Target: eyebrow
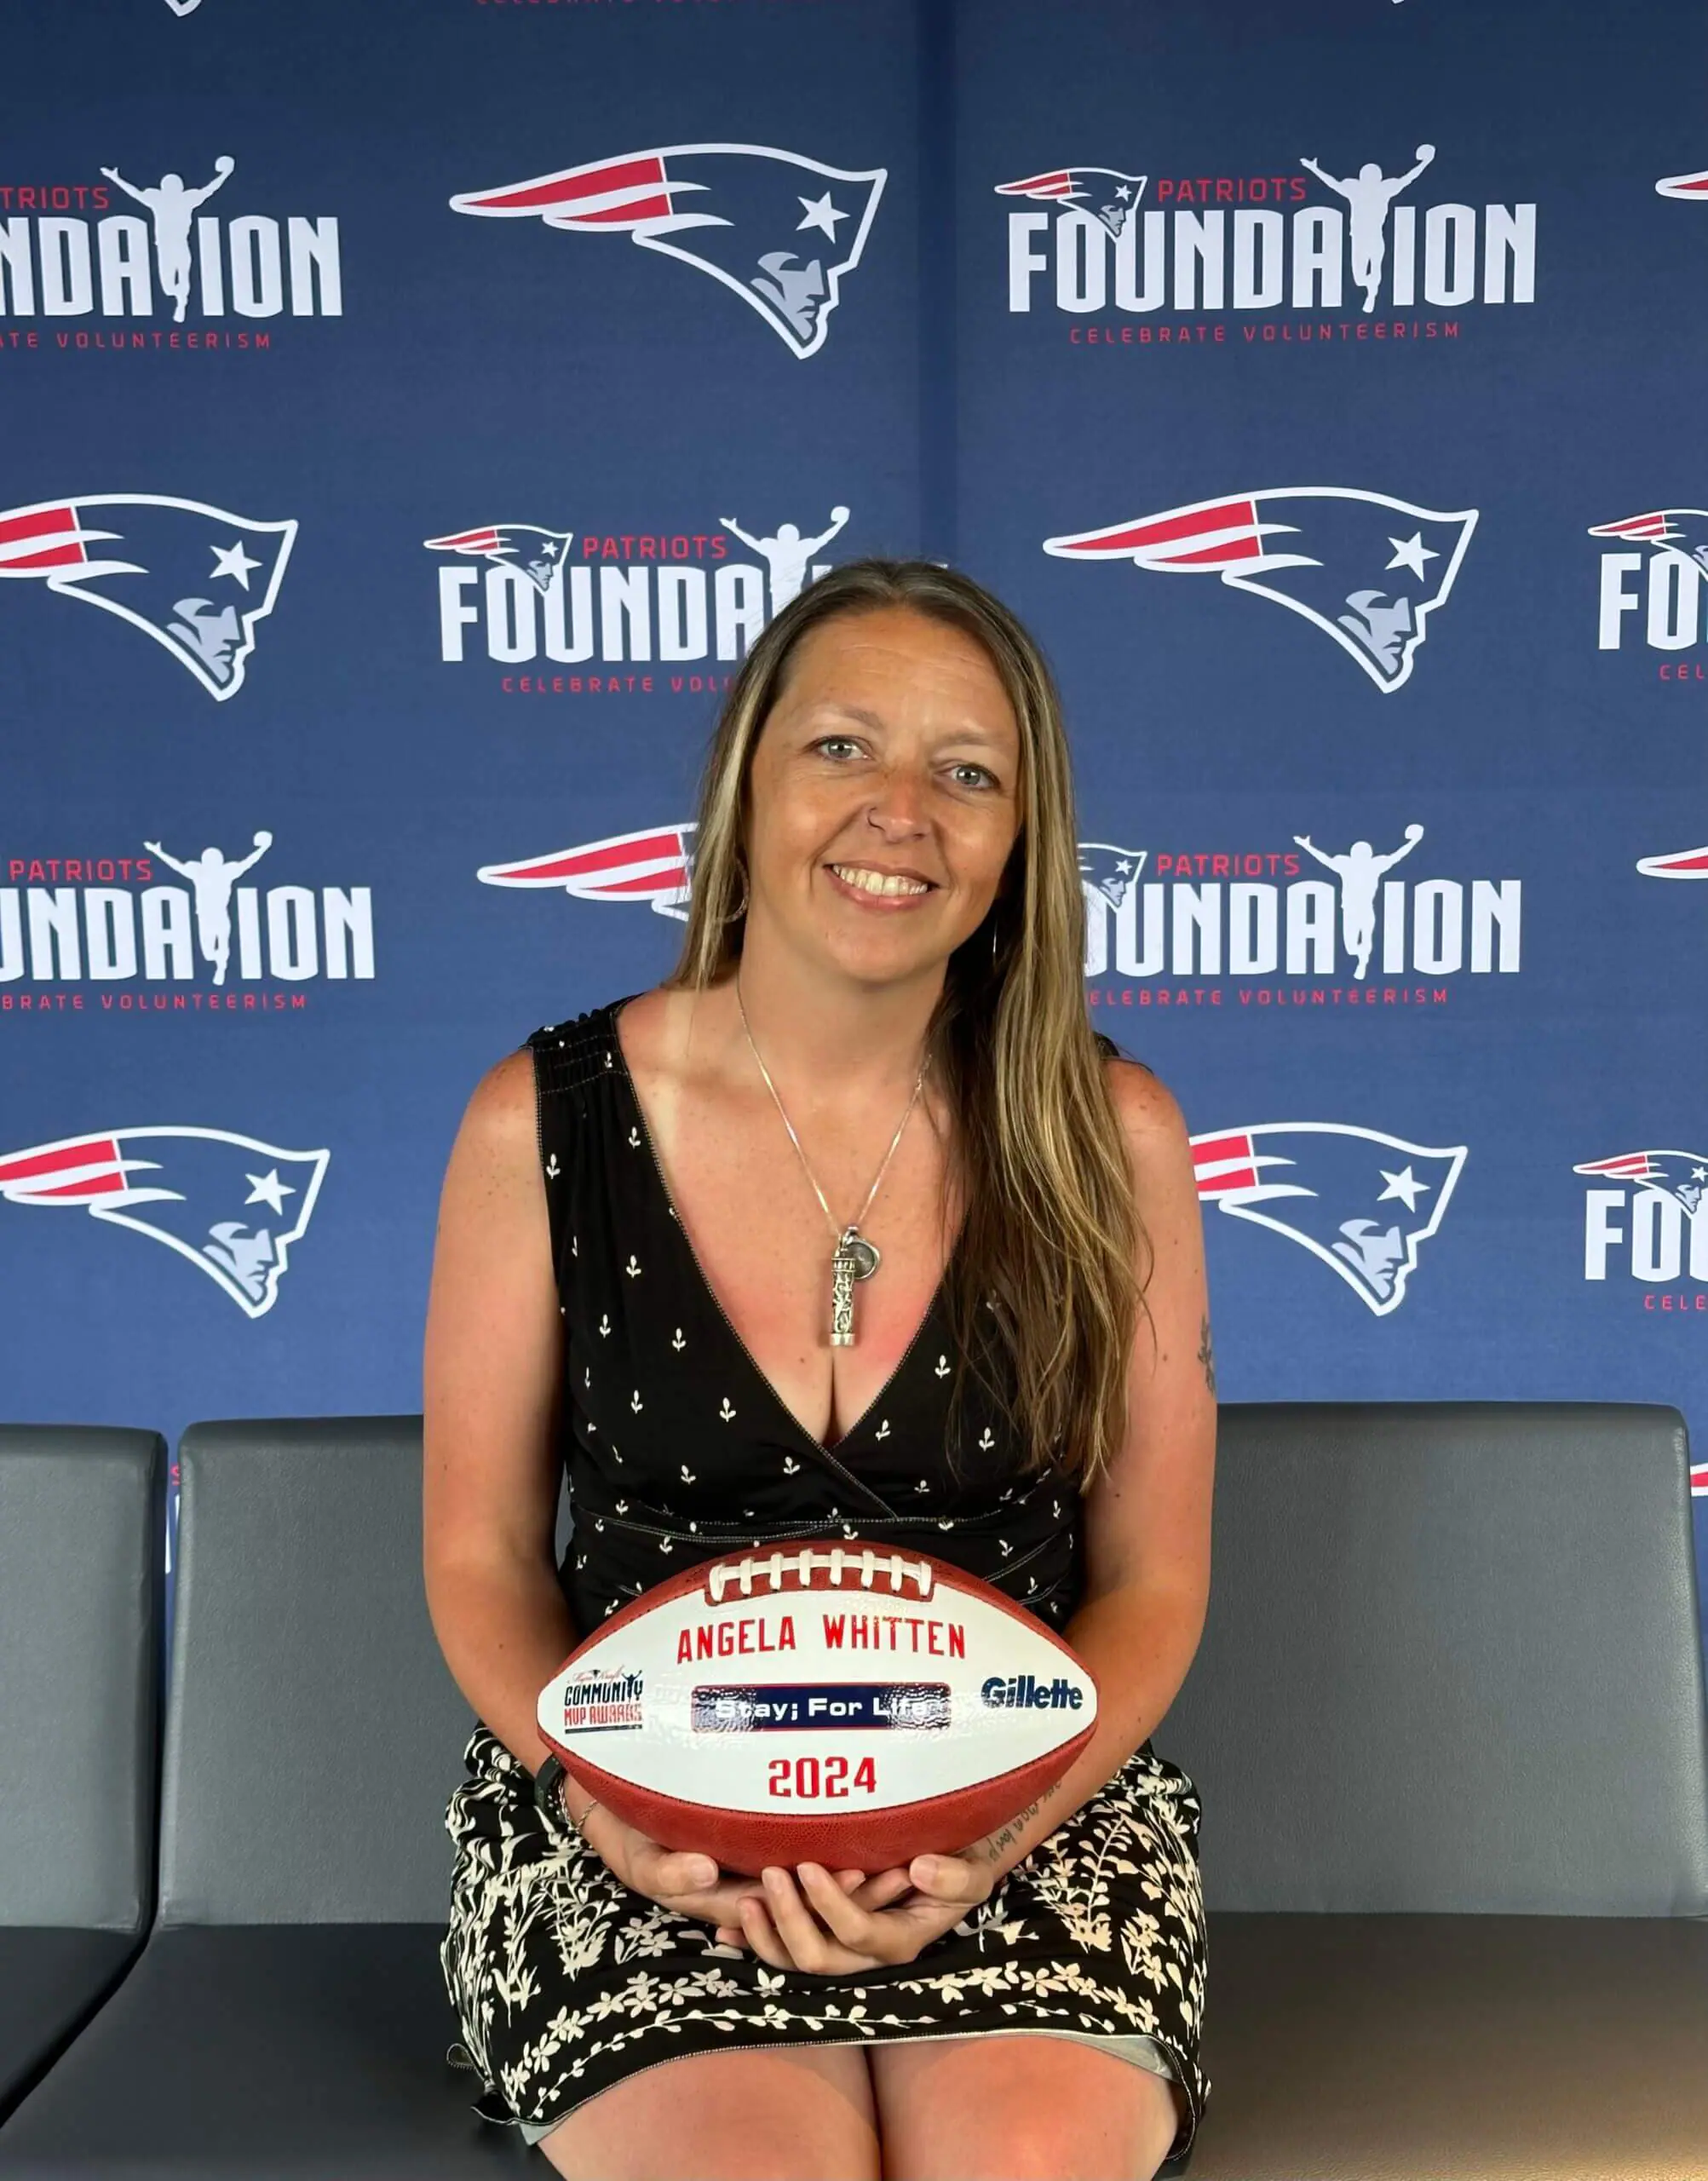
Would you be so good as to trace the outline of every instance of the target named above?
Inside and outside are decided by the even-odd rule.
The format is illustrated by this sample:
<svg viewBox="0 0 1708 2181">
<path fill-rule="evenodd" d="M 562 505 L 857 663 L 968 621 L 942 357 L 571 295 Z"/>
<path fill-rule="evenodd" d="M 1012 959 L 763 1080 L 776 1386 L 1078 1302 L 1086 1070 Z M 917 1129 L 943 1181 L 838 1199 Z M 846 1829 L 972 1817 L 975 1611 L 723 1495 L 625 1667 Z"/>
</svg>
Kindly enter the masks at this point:
<svg viewBox="0 0 1708 2181">
<path fill-rule="evenodd" d="M 840 700 L 826 699 L 819 700 L 810 706 L 810 716 L 834 713 L 855 721 L 875 730 L 882 731 L 884 722 L 880 716 L 864 707 L 850 705 Z M 1001 749 L 1004 745 L 999 738 L 975 725 L 969 723 L 955 726 L 939 739 L 969 741 L 992 749 Z"/>
</svg>

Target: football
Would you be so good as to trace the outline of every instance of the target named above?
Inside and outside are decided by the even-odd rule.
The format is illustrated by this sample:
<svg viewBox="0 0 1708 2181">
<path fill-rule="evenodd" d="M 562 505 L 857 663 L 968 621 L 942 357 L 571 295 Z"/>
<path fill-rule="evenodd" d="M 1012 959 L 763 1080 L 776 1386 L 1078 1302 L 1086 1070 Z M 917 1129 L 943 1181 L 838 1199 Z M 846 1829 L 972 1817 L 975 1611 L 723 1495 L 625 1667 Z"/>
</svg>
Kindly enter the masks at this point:
<svg viewBox="0 0 1708 2181">
<path fill-rule="evenodd" d="M 572 1654 L 538 1697 L 538 1729 L 581 1788 L 664 1847 L 705 1853 L 744 1876 L 808 1862 L 873 1873 L 929 1852 L 954 1853 L 1013 1817 L 1067 1770 L 1094 1731 L 1098 1694 L 1091 1674 L 1060 1637 L 992 1586 L 929 1555 L 801 1539 L 731 1553 L 686 1569 L 621 1608 Z"/>
</svg>

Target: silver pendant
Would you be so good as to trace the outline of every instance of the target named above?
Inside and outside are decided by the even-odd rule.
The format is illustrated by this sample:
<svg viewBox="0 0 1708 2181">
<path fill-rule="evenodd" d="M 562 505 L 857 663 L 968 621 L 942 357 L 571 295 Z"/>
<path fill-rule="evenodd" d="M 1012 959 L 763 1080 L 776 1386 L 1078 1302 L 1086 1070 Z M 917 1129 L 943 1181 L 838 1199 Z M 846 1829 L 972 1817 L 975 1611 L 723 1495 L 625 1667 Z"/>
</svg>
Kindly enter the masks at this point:
<svg viewBox="0 0 1708 2181">
<path fill-rule="evenodd" d="M 854 1345 L 853 1292 L 854 1281 L 870 1278 L 881 1263 L 880 1252 L 851 1225 L 842 1232 L 832 1261 L 831 1323 L 829 1344 L 833 1346 Z"/>
</svg>

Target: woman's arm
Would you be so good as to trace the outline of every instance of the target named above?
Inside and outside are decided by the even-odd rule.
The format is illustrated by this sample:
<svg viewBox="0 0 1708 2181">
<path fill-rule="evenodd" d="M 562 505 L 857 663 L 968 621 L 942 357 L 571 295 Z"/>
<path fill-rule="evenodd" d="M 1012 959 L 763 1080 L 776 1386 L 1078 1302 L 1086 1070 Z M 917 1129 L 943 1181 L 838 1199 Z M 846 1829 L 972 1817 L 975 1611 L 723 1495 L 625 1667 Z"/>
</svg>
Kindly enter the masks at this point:
<svg viewBox="0 0 1708 2181">
<path fill-rule="evenodd" d="M 1008 1824 L 962 1854 L 998 1879 L 1101 1788 L 1160 1723 L 1186 1677 L 1201 1637 L 1208 1602 L 1216 1411 L 1201 1219 L 1189 1137 L 1176 1101 L 1148 1072 L 1127 1062 L 1107 1062 L 1111 1090 L 1128 1136 L 1138 1206 L 1154 1254 L 1146 1315 L 1141 1312 L 1130 1367 L 1127 1439 L 1085 1499 L 1086 1585 L 1079 1608 L 1062 1632 L 1099 1683 L 1099 1716 L 1091 1741 L 1056 1785 Z"/>
<path fill-rule="evenodd" d="M 424 1573 L 430 1618 L 452 1676 L 481 1720 L 532 1773 L 549 1752 L 534 1724 L 537 1694 L 578 1642 L 555 1569 L 555 1532 L 560 1478 L 555 1442 L 561 1387 L 561 1323 L 538 1142 L 532 1051 L 525 1048 L 490 1069 L 471 1096 L 451 1154 L 441 1195 L 424 1349 Z"/>
</svg>

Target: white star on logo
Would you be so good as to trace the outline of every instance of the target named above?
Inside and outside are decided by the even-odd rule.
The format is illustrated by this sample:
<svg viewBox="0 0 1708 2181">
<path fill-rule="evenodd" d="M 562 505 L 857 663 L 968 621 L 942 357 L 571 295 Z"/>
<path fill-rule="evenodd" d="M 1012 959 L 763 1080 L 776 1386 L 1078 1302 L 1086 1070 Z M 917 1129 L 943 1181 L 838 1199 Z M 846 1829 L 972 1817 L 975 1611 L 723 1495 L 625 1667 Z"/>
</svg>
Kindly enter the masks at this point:
<svg viewBox="0 0 1708 2181">
<path fill-rule="evenodd" d="M 1699 1165 L 1693 1167 L 1692 1179 L 1699 1182 L 1708 1182 L 1708 1167 Z"/>
<path fill-rule="evenodd" d="M 285 1196 L 298 1193 L 293 1186 L 283 1183 L 276 1166 L 262 1177 L 246 1173 L 245 1179 L 252 1185 L 245 1204 L 264 1202 L 278 1215 L 283 1215 Z"/>
<path fill-rule="evenodd" d="M 1421 578 L 1424 577 L 1424 561 L 1441 556 L 1439 553 L 1424 546 L 1420 529 L 1408 539 L 1402 540 L 1390 537 L 1389 542 L 1395 549 L 1394 556 L 1387 565 L 1389 569 L 1404 566 Z"/>
<path fill-rule="evenodd" d="M 829 190 L 816 200 L 802 196 L 798 199 L 804 209 L 805 216 L 797 225 L 796 233 L 811 228 L 819 229 L 832 243 L 836 241 L 836 222 L 849 216 L 847 212 L 836 209 L 833 205 Z"/>
<path fill-rule="evenodd" d="M 1409 1165 L 1397 1174 L 1380 1170 L 1387 1186 L 1377 1199 L 1378 1203 L 1393 1199 L 1403 1200 L 1409 1213 L 1416 1211 L 1418 1195 L 1428 1191 L 1430 1186 L 1418 1180 Z"/>
<path fill-rule="evenodd" d="M 250 587 L 249 578 L 250 572 L 262 567 L 262 561 L 247 555 L 240 538 L 227 548 L 213 547 L 215 565 L 211 573 L 213 578 L 233 577 L 247 592 Z"/>
</svg>

